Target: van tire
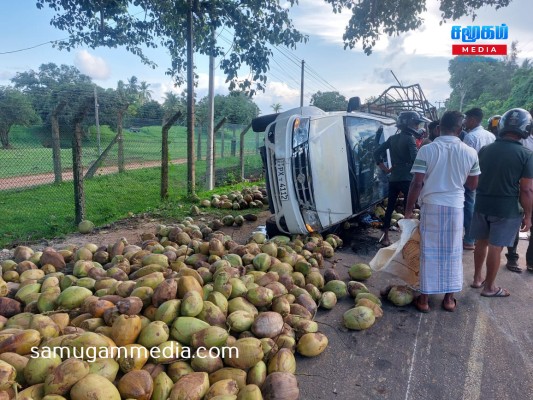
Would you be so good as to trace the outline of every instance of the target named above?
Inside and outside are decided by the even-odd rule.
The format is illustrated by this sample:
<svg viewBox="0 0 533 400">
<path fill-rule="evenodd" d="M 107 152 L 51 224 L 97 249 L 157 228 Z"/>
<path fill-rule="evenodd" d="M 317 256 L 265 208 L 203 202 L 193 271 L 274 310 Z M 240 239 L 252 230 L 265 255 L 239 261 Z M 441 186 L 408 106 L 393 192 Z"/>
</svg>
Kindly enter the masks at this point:
<svg viewBox="0 0 533 400">
<path fill-rule="evenodd" d="M 274 216 L 270 216 L 272 217 L 267 218 L 266 223 L 265 221 L 266 231 L 268 238 L 271 238 L 278 235 L 285 235 L 285 234 L 281 232 L 277 226 Z"/>
</svg>

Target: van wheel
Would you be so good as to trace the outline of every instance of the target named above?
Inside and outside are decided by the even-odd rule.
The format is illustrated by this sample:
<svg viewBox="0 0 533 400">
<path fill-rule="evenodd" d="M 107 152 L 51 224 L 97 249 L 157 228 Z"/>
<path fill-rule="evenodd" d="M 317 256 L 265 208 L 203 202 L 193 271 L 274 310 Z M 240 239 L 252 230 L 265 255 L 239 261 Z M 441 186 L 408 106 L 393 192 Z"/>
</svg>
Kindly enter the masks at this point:
<svg viewBox="0 0 533 400">
<path fill-rule="evenodd" d="M 274 216 L 272 216 L 267 219 L 265 223 L 267 236 L 271 238 L 278 235 L 285 235 L 278 228 Z"/>
</svg>

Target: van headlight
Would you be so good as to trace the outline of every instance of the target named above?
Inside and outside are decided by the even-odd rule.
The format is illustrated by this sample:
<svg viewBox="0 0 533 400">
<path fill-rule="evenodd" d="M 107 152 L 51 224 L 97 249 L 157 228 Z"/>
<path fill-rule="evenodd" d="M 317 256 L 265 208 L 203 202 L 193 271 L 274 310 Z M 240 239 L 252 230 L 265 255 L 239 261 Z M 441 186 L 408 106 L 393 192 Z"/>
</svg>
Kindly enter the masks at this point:
<svg viewBox="0 0 533 400">
<path fill-rule="evenodd" d="M 321 225 L 318 213 L 316 211 L 310 210 L 304 209 L 306 210 L 302 210 L 302 215 L 305 223 L 306 229 L 310 232 L 319 231 L 322 229 L 322 225 Z"/>
<path fill-rule="evenodd" d="M 293 149 L 304 143 L 308 141 L 309 136 L 310 118 L 303 118 L 297 117 L 294 122 L 293 127 L 292 135 L 293 143 Z"/>
</svg>

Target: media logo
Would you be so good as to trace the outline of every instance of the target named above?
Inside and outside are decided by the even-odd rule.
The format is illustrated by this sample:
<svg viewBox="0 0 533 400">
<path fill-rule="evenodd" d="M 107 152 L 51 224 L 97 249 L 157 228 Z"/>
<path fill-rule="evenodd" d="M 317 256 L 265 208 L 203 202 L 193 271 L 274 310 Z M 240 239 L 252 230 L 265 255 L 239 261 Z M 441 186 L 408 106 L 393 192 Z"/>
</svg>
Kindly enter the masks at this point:
<svg viewBox="0 0 533 400">
<path fill-rule="evenodd" d="M 509 31 L 507 24 L 498 25 L 481 25 L 465 26 L 465 27 L 454 25 L 451 30 L 451 40 L 461 40 L 462 44 L 452 44 L 452 55 L 477 56 L 488 55 L 486 56 L 507 55 L 507 44 L 485 43 L 481 43 L 473 44 L 480 40 L 507 40 Z"/>
</svg>

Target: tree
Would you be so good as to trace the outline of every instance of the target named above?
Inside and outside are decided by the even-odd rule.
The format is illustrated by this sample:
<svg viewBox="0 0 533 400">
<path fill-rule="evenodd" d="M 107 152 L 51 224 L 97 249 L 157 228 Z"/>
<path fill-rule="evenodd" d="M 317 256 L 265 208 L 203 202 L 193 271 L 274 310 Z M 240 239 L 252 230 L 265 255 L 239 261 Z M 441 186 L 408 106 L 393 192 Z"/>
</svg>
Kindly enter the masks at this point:
<svg viewBox="0 0 533 400">
<path fill-rule="evenodd" d="M 272 104 L 271 107 L 274 112 L 275 113 L 279 113 L 282 108 L 282 105 L 279 103 L 274 103 L 276 104 Z"/>
<path fill-rule="evenodd" d="M 248 124 L 251 120 L 259 115 L 259 108 L 252 100 L 252 99 L 243 92 L 239 91 L 234 91 L 226 95 L 216 95 L 214 99 L 214 117 L 215 121 L 219 120 L 226 116 L 227 122 L 231 124 Z"/>
<path fill-rule="evenodd" d="M 176 113 L 177 111 L 181 111 L 184 115 L 186 108 L 186 93 L 182 91 L 181 97 L 172 92 L 166 92 L 163 104 L 164 116 L 165 119 Z"/>
<path fill-rule="evenodd" d="M 151 100 L 151 96 L 152 92 L 149 88 L 151 86 L 145 81 L 141 81 L 139 85 L 139 101 L 141 106 L 145 104 L 147 101 Z"/>
<path fill-rule="evenodd" d="M 15 88 L 28 95 L 35 109 L 45 123 L 49 121 L 49 115 L 54 107 L 59 93 L 66 88 L 84 84 L 92 84 L 91 78 L 83 74 L 76 68 L 72 66 L 62 65 L 59 66 L 54 63 L 40 64 L 38 71 L 31 70 L 17 74 L 11 80 Z M 77 99 L 70 99 L 71 102 Z"/>
<path fill-rule="evenodd" d="M 19 125 L 28 126 L 39 122 L 39 118 L 33 107 L 29 98 L 18 90 L 14 89 L 11 87 L 0 87 L 0 142 L 2 145 L 2 149 L 8 149 L 12 147 L 9 142 L 9 134 L 10 130 L 13 125 Z"/>
<path fill-rule="evenodd" d="M 503 60 L 493 59 L 485 57 L 481 58 L 464 57 L 458 56 L 449 61 L 449 65 L 448 69 L 450 73 L 449 85 L 453 89 L 447 104 L 447 109 L 456 109 L 463 111 L 466 107 L 466 105 L 478 101 L 480 107 L 484 103 L 478 100 L 483 93 L 488 97 L 483 100 L 499 100 L 503 102 L 510 95 L 512 87 L 512 78 L 518 67 L 516 63 L 517 48 L 515 41 L 511 47 L 510 55 Z"/>
<path fill-rule="evenodd" d="M 343 111 L 347 109 L 348 102 L 344 96 L 335 91 L 327 92 L 323 92 L 319 91 L 312 95 L 311 99 L 310 104 L 315 106 L 325 111 Z"/>
<path fill-rule="evenodd" d="M 512 78 L 512 89 L 510 94 L 504 105 L 504 109 L 506 110 L 517 107 L 523 108 L 529 111 L 533 108 L 533 63 L 527 58 L 516 71 Z"/>
<path fill-rule="evenodd" d="M 181 85 L 184 81 L 184 74 L 187 69 L 186 54 L 186 17 L 188 9 L 186 1 L 136 0 L 118 0 L 102 2 L 95 0 L 81 2 L 66 2 L 62 0 L 37 0 L 36 6 L 41 9 L 47 6 L 57 12 L 51 21 L 52 26 L 69 33 L 69 39 L 56 42 L 59 49 L 70 50 L 78 46 L 88 46 L 93 48 L 98 46 L 111 47 L 124 46 L 127 50 L 137 55 L 148 65 L 156 66 L 144 53 L 143 47 L 153 48 L 163 46 L 169 51 L 171 63 L 167 73 L 175 78 L 176 84 Z M 297 44 L 308 39 L 295 29 L 289 16 L 289 8 L 279 4 L 278 0 L 211 0 L 213 1 L 194 1 L 194 33 L 195 51 L 206 55 L 211 54 L 220 59 L 220 67 L 227 76 L 230 90 L 238 87 L 253 93 L 258 89 L 263 89 L 267 78 L 268 62 L 273 50 L 270 45 L 281 45 L 293 48 Z M 233 41 L 230 53 L 222 46 L 215 43 L 210 30 L 224 27 L 233 32 Z M 247 64 L 252 74 L 240 81 L 238 71 Z M 132 13 L 127 9 L 132 5 L 144 11 Z M 294 0 L 289 0 L 290 5 L 294 4 Z"/>
<path fill-rule="evenodd" d="M 145 103 L 138 108 L 137 113 L 138 118 L 163 120 L 164 110 L 161 104 L 156 101 L 152 100 Z"/>
<path fill-rule="evenodd" d="M 356 2 L 352 0 L 324 0 L 331 4 L 334 12 L 339 13 L 345 9 L 350 10 L 352 14 L 343 36 L 344 47 L 352 49 L 357 43 L 361 41 L 365 54 L 370 55 L 374 46 L 381 35 L 386 34 L 390 36 L 397 35 L 419 28 L 423 22 L 421 15 L 426 9 L 427 0 L 407 0 L 403 1 L 383 0 L 379 1 L 373 0 L 360 0 Z M 471 16 L 473 20 L 476 16 L 476 10 L 484 6 L 490 6 L 496 9 L 508 6 L 512 0 L 440 0 L 441 24 L 450 20 L 454 21 L 464 16 Z"/>
</svg>

